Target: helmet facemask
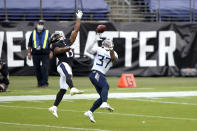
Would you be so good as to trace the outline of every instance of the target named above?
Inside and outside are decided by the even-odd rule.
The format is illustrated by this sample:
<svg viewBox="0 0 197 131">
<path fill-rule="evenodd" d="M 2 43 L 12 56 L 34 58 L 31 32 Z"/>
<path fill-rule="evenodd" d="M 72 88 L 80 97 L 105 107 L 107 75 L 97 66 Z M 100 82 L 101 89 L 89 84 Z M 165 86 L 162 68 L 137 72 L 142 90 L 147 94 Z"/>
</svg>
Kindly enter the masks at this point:
<svg viewBox="0 0 197 131">
<path fill-rule="evenodd" d="M 60 33 L 58 32 L 56 32 L 52 34 L 51 37 L 51 43 L 56 43 L 56 42 L 64 40 L 64 36 Z"/>
<path fill-rule="evenodd" d="M 105 50 L 109 51 L 112 47 L 113 48 L 114 45 L 113 44 L 112 40 L 108 39 L 106 39 L 102 42 L 102 46 Z"/>
</svg>

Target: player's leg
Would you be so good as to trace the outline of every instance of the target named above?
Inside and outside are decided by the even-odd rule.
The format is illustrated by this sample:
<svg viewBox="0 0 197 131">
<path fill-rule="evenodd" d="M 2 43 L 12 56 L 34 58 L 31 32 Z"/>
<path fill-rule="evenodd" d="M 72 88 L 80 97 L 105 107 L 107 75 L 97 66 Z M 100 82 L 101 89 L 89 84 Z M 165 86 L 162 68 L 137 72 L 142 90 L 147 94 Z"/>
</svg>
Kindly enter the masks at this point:
<svg viewBox="0 0 197 131">
<path fill-rule="evenodd" d="M 62 63 L 58 66 L 61 68 L 61 73 L 63 73 L 63 74 L 66 78 L 66 80 L 65 80 L 69 87 L 69 88 L 73 88 L 74 86 L 73 87 L 72 76 L 72 71 L 70 67 L 67 63 Z"/>
<path fill-rule="evenodd" d="M 56 98 L 53 106 L 49 108 L 49 111 L 57 118 L 58 118 L 57 109 L 57 108 L 61 101 L 64 95 L 68 89 L 69 87 L 67 83 L 66 82 L 66 77 L 61 67 L 60 68 L 60 64 L 57 68 L 57 70 L 60 75 L 60 89 L 56 96 Z"/>
<path fill-rule="evenodd" d="M 49 108 L 49 110 L 57 119 L 58 117 L 57 110 L 58 106 L 61 101 L 63 97 L 66 92 L 66 90 L 64 89 L 60 89 L 56 96 L 56 98 L 53 106 Z"/>
<path fill-rule="evenodd" d="M 113 109 L 107 102 L 108 96 L 109 86 L 107 81 L 104 75 L 101 74 L 99 82 L 99 86 L 102 88 L 101 91 L 101 95 L 102 103 L 100 107 L 102 109 L 106 109 L 110 111 L 110 112 L 114 111 L 114 107 Z"/>
<path fill-rule="evenodd" d="M 96 121 L 94 119 L 93 112 L 97 109 L 99 108 L 102 103 L 102 101 L 101 97 L 97 99 L 93 104 L 89 111 L 88 111 L 83 114 L 89 118 L 91 122 L 95 123 Z M 90 80 L 96 89 L 98 94 L 101 95 L 102 88 L 99 88 L 98 84 L 98 80 L 95 78 L 96 74 L 96 72 L 91 72 L 89 76 Z"/>
<path fill-rule="evenodd" d="M 66 63 L 62 63 L 61 62 L 60 67 L 66 77 L 66 82 L 71 90 L 70 89 L 70 94 L 73 95 L 77 94 L 81 94 L 84 92 L 82 91 L 81 91 L 74 87 L 72 79 L 72 70 L 70 66 Z"/>
<path fill-rule="evenodd" d="M 35 69 L 37 81 L 38 82 L 37 85 L 39 87 L 43 86 L 42 85 L 42 81 L 41 68 L 40 64 L 41 60 L 40 56 L 36 55 L 33 55 L 33 64 Z"/>
<path fill-rule="evenodd" d="M 90 109 L 90 110 L 92 113 L 97 109 L 99 108 L 102 103 L 102 101 L 101 97 L 99 98 L 95 101 Z"/>
<path fill-rule="evenodd" d="M 90 81 L 91 81 L 95 88 L 100 97 L 100 98 L 97 99 L 94 103 L 90 110 L 92 112 L 94 112 L 102 103 L 101 92 L 102 94 L 102 89 L 103 88 L 99 87 L 99 79 L 97 79 L 98 75 L 97 77 L 98 74 L 95 72 L 91 72 L 89 76 Z"/>
<path fill-rule="evenodd" d="M 66 82 L 64 81 L 66 80 L 65 76 L 60 75 L 60 82 L 59 80 L 60 84 L 60 89 L 57 95 L 56 94 L 56 99 L 54 103 L 54 107 L 55 105 L 57 107 L 61 101 L 68 88 L 68 86 Z"/>
<path fill-rule="evenodd" d="M 104 75 L 102 75 L 100 76 L 99 85 L 100 85 L 102 89 L 101 94 L 102 102 L 107 102 L 108 96 L 109 86 L 106 79 Z"/>
</svg>

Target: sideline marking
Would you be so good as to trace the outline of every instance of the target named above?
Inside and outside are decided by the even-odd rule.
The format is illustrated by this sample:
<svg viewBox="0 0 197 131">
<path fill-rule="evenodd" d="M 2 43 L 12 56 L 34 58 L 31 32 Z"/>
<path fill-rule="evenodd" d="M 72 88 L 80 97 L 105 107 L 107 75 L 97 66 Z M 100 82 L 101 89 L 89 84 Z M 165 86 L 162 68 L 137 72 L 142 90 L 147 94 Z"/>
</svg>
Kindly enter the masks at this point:
<svg viewBox="0 0 197 131">
<path fill-rule="evenodd" d="M 53 128 L 66 129 L 75 130 L 79 130 L 82 131 L 80 130 L 88 131 L 86 130 L 91 131 L 110 131 L 108 130 L 95 129 L 81 128 L 68 127 L 62 126 L 54 126 L 39 124 L 30 124 L 16 123 L 4 122 L 0 122 L 0 124 L 6 125 L 10 125 L 25 126 L 40 127 Z"/>
<path fill-rule="evenodd" d="M 97 114 L 103 114 L 112 115 L 127 116 L 143 117 L 154 118 L 166 119 L 181 120 L 186 120 L 197 121 L 197 119 L 195 118 L 188 118 L 174 117 L 158 116 L 148 115 L 136 114 L 120 113 L 116 113 L 112 112 L 114 113 L 100 112 L 94 112 Z M 46 110 L 49 108 L 32 107 L 28 107 L 16 106 L 12 106 L 0 105 L 0 107 L 5 107 L 14 108 L 12 109 L 17 108 L 31 109 Z M 85 111 L 69 110 L 59 109 L 59 111 L 68 112 L 84 113 Z"/>
<path fill-rule="evenodd" d="M 110 93 L 108 97 L 111 98 L 137 98 L 142 97 L 146 98 L 163 97 L 178 97 L 193 96 L 197 96 L 197 91 L 179 91 L 175 92 L 147 92 L 129 93 Z M 42 100 L 55 100 L 56 96 L 57 95 L 27 95 L 23 96 L 0 96 L 0 101 L 25 101 Z M 62 98 L 68 100 L 75 99 L 95 99 L 99 98 L 99 95 L 97 94 L 81 94 L 73 96 L 68 95 L 64 95 L 64 98 Z"/>
</svg>

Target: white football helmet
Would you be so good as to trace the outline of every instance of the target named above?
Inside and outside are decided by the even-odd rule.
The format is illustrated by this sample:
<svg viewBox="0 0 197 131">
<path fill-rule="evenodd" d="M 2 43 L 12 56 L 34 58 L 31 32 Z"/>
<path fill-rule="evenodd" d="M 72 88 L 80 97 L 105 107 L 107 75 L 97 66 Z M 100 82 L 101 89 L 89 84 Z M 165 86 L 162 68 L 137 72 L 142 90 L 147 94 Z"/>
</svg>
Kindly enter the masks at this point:
<svg viewBox="0 0 197 131">
<path fill-rule="evenodd" d="M 113 40 L 106 38 L 108 39 L 105 39 L 102 43 L 102 47 L 107 50 L 113 49 L 114 45 L 112 41 Z"/>
</svg>

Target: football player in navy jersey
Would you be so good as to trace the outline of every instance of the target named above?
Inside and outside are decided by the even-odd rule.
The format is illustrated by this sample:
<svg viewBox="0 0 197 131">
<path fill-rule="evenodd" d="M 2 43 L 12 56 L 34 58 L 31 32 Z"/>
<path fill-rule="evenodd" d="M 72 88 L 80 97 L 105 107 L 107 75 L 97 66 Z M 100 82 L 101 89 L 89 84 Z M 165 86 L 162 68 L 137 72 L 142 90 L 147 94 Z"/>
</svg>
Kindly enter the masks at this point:
<svg viewBox="0 0 197 131">
<path fill-rule="evenodd" d="M 60 75 L 60 89 L 56 96 L 56 98 L 53 106 L 49 108 L 49 111 L 58 119 L 57 108 L 68 88 L 70 88 L 70 93 L 71 95 L 84 93 L 73 86 L 72 77 L 72 71 L 71 66 L 73 57 L 73 53 L 72 51 L 73 47 L 72 45 L 74 42 L 77 36 L 78 32 L 80 28 L 80 24 L 83 13 L 79 9 L 77 13 L 76 12 L 76 16 L 77 18 L 76 23 L 69 39 L 64 39 L 64 37 L 61 33 L 55 32 L 55 33 L 51 35 L 51 44 L 50 49 L 51 47 L 51 53 L 52 53 L 57 57 L 59 61 L 58 63 L 57 70 Z"/>
</svg>

